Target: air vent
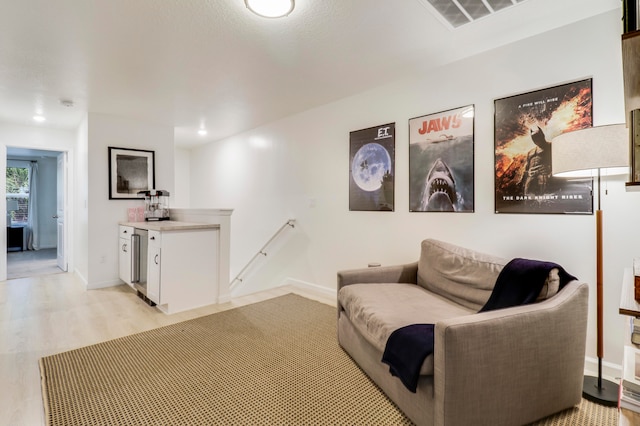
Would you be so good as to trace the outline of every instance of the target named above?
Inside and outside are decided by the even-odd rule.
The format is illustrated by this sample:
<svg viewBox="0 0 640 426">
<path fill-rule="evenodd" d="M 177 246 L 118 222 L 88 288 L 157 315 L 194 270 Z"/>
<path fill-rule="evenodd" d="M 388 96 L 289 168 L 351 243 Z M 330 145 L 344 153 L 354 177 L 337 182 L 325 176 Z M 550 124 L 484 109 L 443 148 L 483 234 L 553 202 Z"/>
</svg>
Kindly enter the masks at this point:
<svg viewBox="0 0 640 426">
<path fill-rule="evenodd" d="M 434 12 L 439 18 L 453 28 L 457 28 L 461 26 L 475 21 L 527 0 L 417 0 L 421 3 Z"/>
</svg>

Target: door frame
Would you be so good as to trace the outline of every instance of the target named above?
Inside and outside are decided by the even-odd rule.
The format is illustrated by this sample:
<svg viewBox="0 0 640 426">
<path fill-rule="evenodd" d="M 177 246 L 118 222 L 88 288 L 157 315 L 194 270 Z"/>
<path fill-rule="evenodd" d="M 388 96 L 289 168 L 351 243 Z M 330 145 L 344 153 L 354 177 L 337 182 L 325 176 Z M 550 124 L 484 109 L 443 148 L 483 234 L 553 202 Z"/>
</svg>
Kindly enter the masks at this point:
<svg viewBox="0 0 640 426">
<path fill-rule="evenodd" d="M 66 220 L 69 208 L 68 203 L 68 164 L 67 160 L 68 154 L 66 151 L 54 151 L 58 153 L 56 157 L 56 174 L 57 184 L 56 191 L 60 190 L 60 182 L 57 181 L 60 177 L 60 167 L 62 167 L 62 208 L 58 210 L 58 199 L 61 194 L 57 194 L 56 205 L 56 216 L 57 262 L 57 266 L 64 272 L 68 272 L 68 257 L 67 253 L 68 245 L 67 227 Z M 59 226 L 60 220 L 58 216 L 62 213 L 62 235 L 60 235 Z M 62 262 L 64 267 L 61 267 L 60 262 L 60 253 L 62 249 Z M 60 247 L 60 242 L 62 243 L 62 247 Z"/>
<path fill-rule="evenodd" d="M 24 149 L 34 149 L 39 150 L 52 151 L 65 154 L 65 161 L 67 172 L 67 177 L 64 190 L 65 208 L 65 224 L 63 236 L 65 253 L 67 261 L 67 271 L 74 271 L 73 258 L 73 235 L 74 213 L 74 200 L 72 188 L 74 180 L 74 161 L 73 150 L 66 147 L 47 146 L 23 144 L 11 145 L 0 144 L 0 186 L 2 194 L 6 195 L 6 178 L 7 154 L 7 146 Z M 6 214 L 0 214 L 0 224 L 4 223 L 0 237 L 0 249 L 5 254 L 0 257 L 0 281 L 7 281 L 7 249 Z M 0 197 L 0 211 L 6 211 L 6 196 Z"/>
</svg>

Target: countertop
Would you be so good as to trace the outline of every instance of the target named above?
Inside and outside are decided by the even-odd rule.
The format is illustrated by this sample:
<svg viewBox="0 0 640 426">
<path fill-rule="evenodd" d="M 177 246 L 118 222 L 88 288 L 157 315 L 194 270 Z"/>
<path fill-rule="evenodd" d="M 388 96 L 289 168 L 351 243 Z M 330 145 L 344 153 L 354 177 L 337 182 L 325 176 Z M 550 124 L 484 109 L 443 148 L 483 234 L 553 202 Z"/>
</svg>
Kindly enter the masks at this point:
<svg viewBox="0 0 640 426">
<path fill-rule="evenodd" d="M 169 220 L 168 221 L 134 222 L 119 222 L 119 225 L 155 231 L 176 231 L 202 229 L 217 229 L 221 226 L 218 224 L 203 223 L 183 222 Z"/>
</svg>

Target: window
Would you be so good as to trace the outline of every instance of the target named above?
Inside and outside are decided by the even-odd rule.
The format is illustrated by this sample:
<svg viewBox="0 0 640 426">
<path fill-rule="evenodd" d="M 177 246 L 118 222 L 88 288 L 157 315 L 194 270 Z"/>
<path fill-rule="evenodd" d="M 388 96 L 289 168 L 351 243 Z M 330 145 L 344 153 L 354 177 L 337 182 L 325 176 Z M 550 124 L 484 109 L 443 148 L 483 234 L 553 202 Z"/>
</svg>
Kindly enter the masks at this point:
<svg viewBox="0 0 640 426">
<path fill-rule="evenodd" d="M 29 182 L 29 170 L 25 167 L 6 167 L 6 190 L 7 212 L 11 217 L 12 223 L 27 223 L 28 219 Z"/>
</svg>

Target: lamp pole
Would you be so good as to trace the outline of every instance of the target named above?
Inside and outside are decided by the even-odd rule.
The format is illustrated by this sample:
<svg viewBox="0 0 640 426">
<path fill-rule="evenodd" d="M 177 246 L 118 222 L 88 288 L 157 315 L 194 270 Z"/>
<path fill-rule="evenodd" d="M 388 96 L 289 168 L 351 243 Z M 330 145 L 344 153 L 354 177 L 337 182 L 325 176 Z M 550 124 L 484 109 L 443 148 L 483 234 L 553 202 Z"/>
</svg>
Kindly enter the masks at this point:
<svg viewBox="0 0 640 426">
<path fill-rule="evenodd" d="M 604 356 L 603 331 L 603 242 L 602 233 L 603 225 L 601 205 L 601 170 L 598 168 L 597 182 L 598 186 L 598 191 L 596 217 L 596 280 L 597 312 L 597 342 L 598 374 L 597 378 L 589 376 L 584 376 L 583 389 L 583 397 L 593 402 L 608 406 L 617 406 L 619 393 L 619 385 L 615 383 L 602 378 L 602 361 Z"/>
</svg>

